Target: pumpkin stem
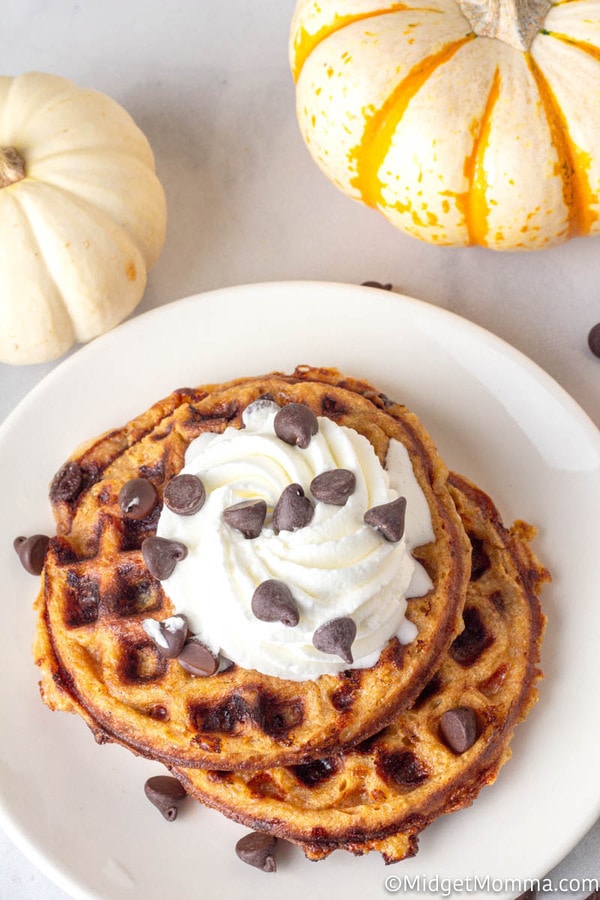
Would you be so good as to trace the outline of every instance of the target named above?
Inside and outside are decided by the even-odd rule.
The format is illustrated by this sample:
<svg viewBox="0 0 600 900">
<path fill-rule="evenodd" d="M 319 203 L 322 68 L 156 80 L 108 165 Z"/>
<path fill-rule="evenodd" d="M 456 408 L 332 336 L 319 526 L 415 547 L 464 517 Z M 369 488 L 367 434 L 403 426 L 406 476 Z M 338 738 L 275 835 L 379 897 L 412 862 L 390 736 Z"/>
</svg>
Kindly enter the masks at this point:
<svg viewBox="0 0 600 900">
<path fill-rule="evenodd" d="M 4 188 L 21 180 L 25 177 L 25 164 L 23 159 L 14 147 L 0 147 L 0 188 Z"/>
<path fill-rule="evenodd" d="M 528 51 L 533 40 L 541 28 L 551 5 L 550 0 L 458 0 L 459 6 L 476 34 L 501 40 L 519 50 Z"/>
</svg>

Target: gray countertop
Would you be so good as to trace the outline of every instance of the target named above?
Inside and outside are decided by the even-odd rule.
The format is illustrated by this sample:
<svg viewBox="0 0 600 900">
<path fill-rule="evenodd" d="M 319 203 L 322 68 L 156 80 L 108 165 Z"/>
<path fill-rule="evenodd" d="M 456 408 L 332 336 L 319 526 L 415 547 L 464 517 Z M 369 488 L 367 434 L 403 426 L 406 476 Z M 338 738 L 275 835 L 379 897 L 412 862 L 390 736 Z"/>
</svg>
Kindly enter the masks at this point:
<svg viewBox="0 0 600 900">
<path fill-rule="evenodd" d="M 547 252 L 498 254 L 481 248 L 442 248 L 423 244 L 396 231 L 375 213 L 345 198 L 317 171 L 302 142 L 294 115 L 294 91 L 287 61 L 287 39 L 293 0 L 255 0 L 251 3 L 133 0 L 125 4 L 110 0 L 4 0 L 0 42 L 3 74 L 15 75 L 32 69 L 60 74 L 111 95 L 129 110 L 150 140 L 168 200 L 169 220 L 166 246 L 152 274 L 137 313 L 194 293 L 235 284 L 271 281 L 310 280 L 358 283 L 368 280 L 391 282 L 396 290 L 446 308 L 492 331 L 525 353 L 559 382 L 600 427 L 600 362 L 587 348 L 587 333 L 600 319 L 600 256 L 598 239 L 578 239 Z M 16 900 L 58 900 L 66 896 L 0 833 L 0 896 Z M 0 422 L 56 364 L 0 368 Z M 550 875 L 555 881 L 597 876 L 600 872 L 599 824 Z M 585 897 L 591 890 L 565 890 L 564 896 Z"/>
</svg>

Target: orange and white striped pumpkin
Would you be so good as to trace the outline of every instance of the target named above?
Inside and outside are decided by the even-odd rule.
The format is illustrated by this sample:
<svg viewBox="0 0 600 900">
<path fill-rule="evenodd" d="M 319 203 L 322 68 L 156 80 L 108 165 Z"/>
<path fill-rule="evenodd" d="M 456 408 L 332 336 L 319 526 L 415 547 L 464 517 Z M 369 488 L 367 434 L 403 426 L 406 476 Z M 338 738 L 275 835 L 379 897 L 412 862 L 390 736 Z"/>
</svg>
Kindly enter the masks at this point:
<svg viewBox="0 0 600 900">
<path fill-rule="evenodd" d="M 330 180 L 351 197 L 379 210 L 393 225 L 421 239 L 443 245 L 481 245 L 500 250 L 547 248 L 578 235 L 600 234 L 600 0 L 444 0 L 299 0 L 293 19 L 290 42 L 291 63 L 296 83 L 298 121 L 311 155 Z"/>
</svg>

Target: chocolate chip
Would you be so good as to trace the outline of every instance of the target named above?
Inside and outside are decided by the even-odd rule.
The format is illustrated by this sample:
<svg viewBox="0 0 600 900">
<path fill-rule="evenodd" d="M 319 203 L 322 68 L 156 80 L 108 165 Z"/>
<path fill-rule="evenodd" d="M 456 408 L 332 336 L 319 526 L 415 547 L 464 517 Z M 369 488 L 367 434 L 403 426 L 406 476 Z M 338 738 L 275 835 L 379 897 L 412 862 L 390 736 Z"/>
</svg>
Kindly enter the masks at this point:
<svg viewBox="0 0 600 900">
<path fill-rule="evenodd" d="M 381 283 L 377 281 L 366 281 L 361 283 L 363 287 L 364 285 L 369 287 L 382 289 L 388 291 L 392 290 L 392 283 Z"/>
<path fill-rule="evenodd" d="M 474 743 L 477 737 L 477 719 L 475 711 L 469 707 L 456 707 L 445 712 L 440 718 L 440 730 L 443 738 L 447 744 L 454 752 L 461 754 L 467 751 Z"/>
<path fill-rule="evenodd" d="M 145 518 L 156 507 L 158 500 L 157 492 L 154 486 L 148 479 L 142 478 L 134 478 L 124 484 L 119 494 L 119 504 L 124 516 L 131 519 L 138 520 Z"/>
<path fill-rule="evenodd" d="M 45 535 L 36 534 L 29 537 L 20 536 L 15 539 L 13 543 L 14 548 L 18 555 L 22 565 L 30 574 L 37 575 L 41 574 L 44 564 L 45 557 L 49 542 L 49 537 Z"/>
<path fill-rule="evenodd" d="M 341 468 L 325 471 L 314 478 L 310 485 L 311 492 L 316 499 L 327 504 L 339 506 L 343 506 L 354 491 L 356 486 L 356 477 L 352 472 L 346 469 Z"/>
<path fill-rule="evenodd" d="M 313 519 L 314 509 L 310 500 L 305 497 L 304 490 L 299 484 L 294 483 L 287 486 L 282 493 L 273 512 L 273 527 L 276 535 L 281 531 L 294 531 L 307 525 Z"/>
<path fill-rule="evenodd" d="M 160 655 L 164 658 L 172 659 L 177 657 L 181 651 L 186 641 L 188 628 L 186 619 L 182 616 L 176 615 L 161 621 L 149 618 L 144 620 L 142 624 L 144 630 L 156 646 Z"/>
<path fill-rule="evenodd" d="M 395 500 L 372 508 L 367 511 L 364 516 L 364 522 L 379 530 L 387 541 L 394 542 L 400 541 L 404 533 L 406 505 L 406 498 L 400 497 Z"/>
<path fill-rule="evenodd" d="M 186 796 L 186 792 L 182 785 L 176 778 L 169 776 L 153 776 L 147 780 L 144 786 L 144 790 L 147 798 L 156 806 L 167 821 L 174 821 L 177 816 L 179 806 Z"/>
<path fill-rule="evenodd" d="M 351 647 L 356 635 L 356 624 L 350 617 L 340 617 L 329 621 L 317 628 L 313 636 L 313 645 L 319 650 L 325 653 L 339 655 L 347 663 L 353 663 Z"/>
<path fill-rule="evenodd" d="M 290 403 L 280 409 L 274 419 L 274 429 L 277 436 L 286 443 L 305 449 L 309 446 L 312 436 L 318 432 L 318 420 L 312 410 L 304 404 Z"/>
<path fill-rule="evenodd" d="M 271 578 L 259 584 L 252 597 L 251 606 L 253 614 L 261 621 L 270 622 L 279 621 L 286 626 L 293 627 L 297 625 L 299 620 L 299 614 L 297 606 L 289 587 L 285 583 Z"/>
<path fill-rule="evenodd" d="M 164 492 L 164 503 L 174 513 L 184 516 L 191 516 L 200 510 L 204 503 L 206 495 L 204 486 L 200 478 L 191 474 L 181 474 L 173 478 L 167 485 Z"/>
<path fill-rule="evenodd" d="M 183 543 L 155 536 L 145 538 L 141 547 L 143 558 L 150 573 L 159 580 L 166 580 L 174 570 L 176 563 L 184 559 L 188 554 L 187 548 Z"/>
<path fill-rule="evenodd" d="M 266 515 L 267 509 L 267 505 L 265 501 L 261 499 L 255 499 L 240 502 L 229 507 L 223 511 L 223 519 L 229 525 L 242 533 L 246 539 L 252 539 L 258 537 L 262 529 Z"/>
<path fill-rule="evenodd" d="M 193 637 L 188 640 L 179 654 L 177 660 L 185 671 L 195 676 L 205 677 L 213 675 L 219 668 L 219 658 L 203 643 L 197 638 Z"/>
<path fill-rule="evenodd" d="M 276 871 L 276 862 L 274 856 L 274 851 L 277 844 L 277 837 L 258 832 L 251 832 L 243 837 L 236 843 L 235 850 L 238 857 L 244 862 L 260 869 L 265 872 L 271 873 Z"/>
<path fill-rule="evenodd" d="M 600 323 L 597 323 L 590 331 L 588 337 L 588 345 L 592 353 L 596 356 L 600 358 Z"/>
<path fill-rule="evenodd" d="M 73 502 L 79 495 L 83 487 L 83 472 L 77 463 L 72 462 L 65 465 L 61 469 L 55 476 L 50 487 L 50 497 L 51 501 Z"/>
</svg>

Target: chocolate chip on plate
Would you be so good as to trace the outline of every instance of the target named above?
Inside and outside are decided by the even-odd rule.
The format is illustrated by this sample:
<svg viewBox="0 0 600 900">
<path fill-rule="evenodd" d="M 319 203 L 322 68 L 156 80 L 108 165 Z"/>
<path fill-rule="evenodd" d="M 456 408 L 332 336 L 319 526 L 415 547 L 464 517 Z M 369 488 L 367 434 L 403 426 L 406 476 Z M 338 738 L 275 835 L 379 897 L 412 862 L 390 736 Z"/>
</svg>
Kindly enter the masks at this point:
<svg viewBox="0 0 600 900">
<path fill-rule="evenodd" d="M 318 432 L 318 419 L 312 410 L 304 404 L 296 403 L 290 403 L 280 409 L 274 419 L 274 429 L 277 436 L 286 443 L 305 449 L 309 446 L 312 436 Z"/>
<path fill-rule="evenodd" d="M 235 850 L 239 858 L 244 862 L 260 869 L 265 872 L 271 873 L 276 871 L 276 863 L 274 855 L 275 848 L 277 844 L 277 838 L 271 835 L 259 832 L 251 832 L 243 837 L 236 843 Z"/>
<path fill-rule="evenodd" d="M 180 474 L 170 480 L 164 491 L 164 503 L 174 513 L 184 516 L 191 516 L 200 510 L 204 504 L 206 495 L 204 486 L 200 478 L 192 474 Z"/>
<path fill-rule="evenodd" d="M 600 323 L 597 323 L 590 331 L 588 337 L 588 345 L 592 353 L 596 356 L 600 358 Z"/>
<path fill-rule="evenodd" d="M 400 541 L 404 533 L 406 505 L 406 498 L 400 497 L 395 500 L 388 503 L 373 507 L 366 512 L 364 516 L 364 522 L 379 530 L 386 540 L 392 542 L 396 542 Z"/>
<path fill-rule="evenodd" d="M 273 511 L 273 527 L 276 535 L 281 531 L 294 531 L 309 524 L 314 514 L 314 508 L 310 500 L 305 496 L 303 488 L 298 484 L 294 483 L 287 486 L 283 491 Z"/>
<path fill-rule="evenodd" d="M 145 518 L 156 506 L 158 502 L 158 496 L 154 485 L 147 478 L 133 478 L 124 484 L 119 494 L 119 505 L 124 516 L 134 520 L 139 520 Z"/>
<path fill-rule="evenodd" d="M 347 663 L 353 663 L 353 656 L 351 650 L 352 644 L 356 636 L 356 623 L 349 617 L 340 617 L 327 622 L 317 628 L 313 636 L 313 645 L 322 652 L 330 654 L 337 654 Z"/>
<path fill-rule="evenodd" d="M 254 539 L 260 535 L 265 520 L 267 509 L 267 505 L 265 501 L 261 499 L 253 499 L 240 502 L 226 508 L 223 512 L 223 519 L 229 525 L 242 533 L 246 539 Z"/>
<path fill-rule="evenodd" d="M 159 580 L 166 580 L 172 573 L 177 563 L 185 558 L 188 552 L 187 548 L 183 543 L 155 536 L 145 538 L 141 547 L 143 558 L 150 573 Z"/>
<path fill-rule="evenodd" d="M 51 501 L 73 502 L 79 495 L 83 487 L 83 472 L 77 463 L 71 462 L 62 467 L 53 479 L 50 489 L 50 497 Z"/>
<path fill-rule="evenodd" d="M 41 574 L 44 564 L 45 557 L 49 542 L 49 537 L 45 535 L 36 534 L 29 537 L 19 536 L 14 540 L 13 545 L 23 566 L 30 574 L 37 575 Z"/>
<path fill-rule="evenodd" d="M 215 674 L 219 668 L 219 658 L 201 641 L 197 637 L 192 637 L 184 644 L 183 648 L 179 654 L 177 660 L 185 671 L 194 676 L 205 677 Z"/>
<path fill-rule="evenodd" d="M 354 491 L 356 487 L 356 478 L 353 472 L 346 469 L 341 468 L 326 471 L 320 474 L 313 479 L 310 485 L 311 492 L 316 499 L 327 504 L 339 506 L 343 506 Z"/>
<path fill-rule="evenodd" d="M 475 711 L 471 708 L 462 706 L 447 710 L 440 718 L 440 731 L 445 742 L 454 752 L 461 754 L 467 751 L 474 743 L 477 737 L 477 719 Z"/>
<path fill-rule="evenodd" d="M 144 789 L 146 796 L 161 813 L 167 821 L 174 821 L 177 817 L 179 806 L 186 796 L 186 792 L 181 783 L 175 778 L 171 776 L 153 776 L 145 782 Z"/>
<path fill-rule="evenodd" d="M 186 641 L 188 629 L 187 622 L 184 616 L 176 615 L 160 621 L 149 618 L 142 622 L 143 629 L 156 646 L 160 655 L 164 658 L 172 659 L 177 657 L 181 651 Z"/>
<path fill-rule="evenodd" d="M 293 627 L 297 625 L 299 620 L 299 614 L 297 606 L 289 587 L 284 583 L 275 579 L 270 579 L 260 583 L 254 592 L 251 603 L 252 612 L 260 621 L 271 622 L 279 621 L 286 626 Z"/>
</svg>

